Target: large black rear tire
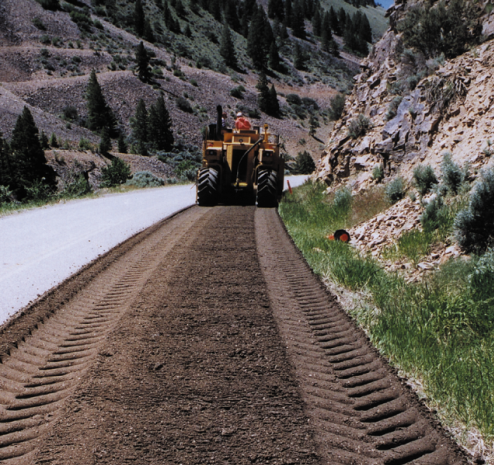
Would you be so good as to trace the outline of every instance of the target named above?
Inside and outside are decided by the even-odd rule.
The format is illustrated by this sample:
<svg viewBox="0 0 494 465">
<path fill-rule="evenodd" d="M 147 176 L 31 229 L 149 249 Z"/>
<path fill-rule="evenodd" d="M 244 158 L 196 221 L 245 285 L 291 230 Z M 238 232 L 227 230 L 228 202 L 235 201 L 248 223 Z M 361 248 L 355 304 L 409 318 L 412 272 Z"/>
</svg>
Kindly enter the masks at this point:
<svg viewBox="0 0 494 465">
<path fill-rule="evenodd" d="M 278 204 L 277 199 L 276 189 L 277 185 L 277 172 L 269 170 L 264 169 L 260 169 L 258 173 L 257 188 L 257 206 L 262 208 L 277 207 Z"/>
<path fill-rule="evenodd" d="M 218 200 L 218 171 L 212 168 L 204 168 L 200 170 L 198 181 L 197 190 L 198 204 L 201 206 L 211 206 L 216 204 Z"/>
</svg>

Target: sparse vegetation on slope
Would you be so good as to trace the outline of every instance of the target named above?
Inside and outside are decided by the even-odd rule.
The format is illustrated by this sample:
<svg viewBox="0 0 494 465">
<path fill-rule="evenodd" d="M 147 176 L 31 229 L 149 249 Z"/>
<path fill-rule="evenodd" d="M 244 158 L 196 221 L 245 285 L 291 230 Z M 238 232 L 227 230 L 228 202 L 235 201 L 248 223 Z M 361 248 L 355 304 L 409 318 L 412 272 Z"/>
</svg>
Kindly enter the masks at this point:
<svg viewBox="0 0 494 465">
<path fill-rule="evenodd" d="M 487 443 L 494 438 L 494 409 L 491 388 L 494 378 L 494 370 L 491 361 L 494 354 L 492 339 L 494 323 L 493 297 L 494 264 L 492 251 L 481 257 L 472 256 L 470 262 L 462 259 L 451 260 L 421 283 L 408 283 L 398 274 L 385 272 L 373 259 L 361 256 L 347 244 L 327 240 L 326 236 L 340 228 L 347 228 L 366 218 L 352 216 L 352 202 L 337 202 L 326 196 L 322 185 L 309 183 L 295 190 L 294 196 L 286 196 L 280 207 L 280 213 L 293 239 L 317 274 L 359 294 L 359 301 L 350 313 L 368 333 L 374 345 L 395 365 L 404 371 L 426 394 L 430 405 L 437 409 L 443 421 L 458 432 L 468 429 L 479 429 Z M 367 196 L 367 203 L 372 203 L 375 194 L 373 190 Z"/>
</svg>

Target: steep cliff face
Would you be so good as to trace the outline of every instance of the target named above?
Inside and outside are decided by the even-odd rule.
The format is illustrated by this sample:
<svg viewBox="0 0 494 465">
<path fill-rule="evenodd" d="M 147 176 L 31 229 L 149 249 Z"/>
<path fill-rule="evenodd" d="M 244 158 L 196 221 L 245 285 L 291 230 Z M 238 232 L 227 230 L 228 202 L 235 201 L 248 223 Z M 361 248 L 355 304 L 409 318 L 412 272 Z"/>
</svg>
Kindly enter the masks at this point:
<svg viewBox="0 0 494 465">
<path fill-rule="evenodd" d="M 371 53 L 362 63 L 362 73 L 355 77 L 355 84 L 352 94 L 347 99 L 342 117 L 335 125 L 314 177 L 333 187 L 346 182 L 356 189 L 364 188 L 373 182 L 372 173 L 374 166 L 381 164 L 387 177 L 393 176 L 398 172 L 406 178 L 410 178 L 413 168 L 421 163 L 439 165 L 444 151 L 451 151 L 453 159 L 462 163 L 468 161 L 474 173 L 490 162 L 491 145 L 494 140 L 493 128 L 494 108 L 494 81 L 492 75 L 494 59 L 494 15 L 484 4 L 480 21 L 483 43 L 470 49 L 467 53 L 448 61 L 442 58 L 426 59 L 423 54 L 406 48 L 397 26 L 408 10 L 420 2 L 411 0 L 400 2 L 389 10 L 390 28 L 374 47 Z M 351 123 L 360 115 L 365 116 L 370 124 L 368 131 L 360 137 L 352 138 L 349 134 Z"/>
</svg>

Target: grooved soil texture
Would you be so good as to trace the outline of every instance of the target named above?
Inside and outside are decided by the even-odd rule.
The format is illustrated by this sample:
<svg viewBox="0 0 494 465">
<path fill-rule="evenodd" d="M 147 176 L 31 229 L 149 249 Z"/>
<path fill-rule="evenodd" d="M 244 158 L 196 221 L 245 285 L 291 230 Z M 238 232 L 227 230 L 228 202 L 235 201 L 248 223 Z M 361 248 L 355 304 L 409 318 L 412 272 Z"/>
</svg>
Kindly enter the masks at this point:
<svg viewBox="0 0 494 465">
<path fill-rule="evenodd" d="M 48 435 L 40 440 L 36 463 L 69 464 L 238 464 L 267 463 L 274 464 L 319 464 L 315 443 L 297 386 L 297 382 L 271 311 L 266 288 L 257 255 L 253 207 L 216 208 L 193 225 L 184 239 L 165 256 L 100 352 L 96 361 L 75 393 L 65 405 L 57 423 Z"/>
</svg>

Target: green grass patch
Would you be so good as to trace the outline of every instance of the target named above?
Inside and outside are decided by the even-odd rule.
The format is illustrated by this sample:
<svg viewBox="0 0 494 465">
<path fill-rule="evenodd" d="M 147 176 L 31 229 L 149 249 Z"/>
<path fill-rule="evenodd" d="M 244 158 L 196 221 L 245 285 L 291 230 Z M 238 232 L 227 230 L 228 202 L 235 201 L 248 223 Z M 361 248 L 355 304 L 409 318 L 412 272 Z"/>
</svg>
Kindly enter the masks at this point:
<svg viewBox="0 0 494 465">
<path fill-rule="evenodd" d="M 477 427 L 488 442 L 494 440 L 494 340 L 494 252 L 481 258 L 473 256 L 470 260 L 459 259 L 449 262 L 423 282 L 410 284 L 397 274 L 385 272 L 373 258 L 360 256 L 356 250 L 346 244 L 328 241 L 325 236 L 337 229 L 351 225 L 356 201 L 338 205 L 324 193 L 324 185 L 304 184 L 280 203 L 280 214 L 295 242 L 315 272 L 353 291 L 361 291 L 369 296 L 369 301 L 363 302 L 352 314 L 359 324 L 366 329 L 373 344 L 396 366 L 423 382 L 430 403 L 436 406 L 445 420 L 452 423 L 459 421 L 469 427 Z M 418 251 L 425 252 L 430 243 L 451 233 L 452 221 L 448 221 L 432 233 L 409 232 L 400 245 L 400 250 L 413 256 Z M 452 218 L 462 202 L 459 198 L 448 205 Z"/>
</svg>

